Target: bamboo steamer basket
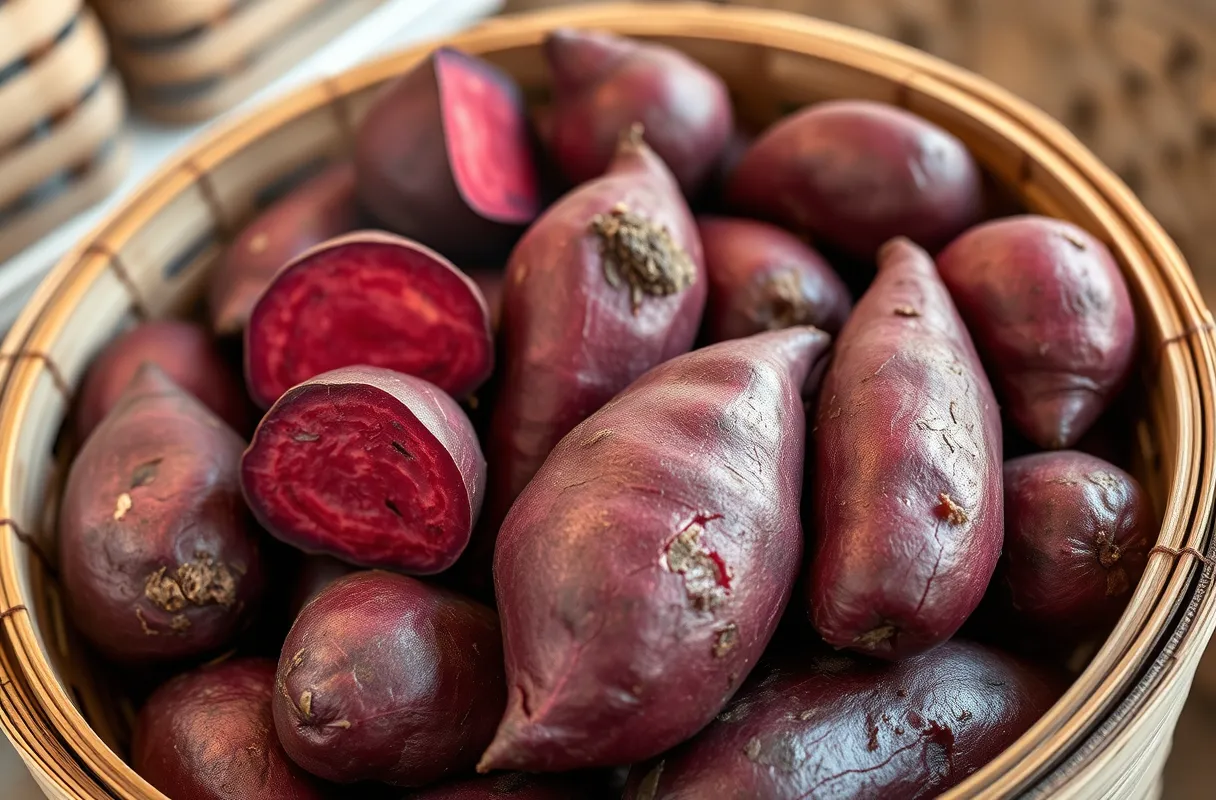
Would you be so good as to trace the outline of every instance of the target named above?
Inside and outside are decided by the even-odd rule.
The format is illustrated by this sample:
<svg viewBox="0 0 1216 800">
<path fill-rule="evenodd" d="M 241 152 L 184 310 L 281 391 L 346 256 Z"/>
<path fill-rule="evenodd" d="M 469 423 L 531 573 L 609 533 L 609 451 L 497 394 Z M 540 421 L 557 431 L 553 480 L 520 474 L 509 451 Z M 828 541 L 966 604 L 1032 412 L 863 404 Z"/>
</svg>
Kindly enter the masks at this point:
<svg viewBox="0 0 1216 800">
<path fill-rule="evenodd" d="M 93 13 L 77 0 L 11 0 L 0 8 L 0 261 L 14 254 L 69 217 L 100 199 L 119 183 L 126 166 L 126 154 L 121 142 L 121 128 L 125 115 L 125 101 L 118 78 L 109 71 L 109 55 L 103 31 Z"/>
<path fill-rule="evenodd" d="M 172 0 L 92 0 L 110 30 L 115 61 L 127 81 L 133 103 L 151 117 L 168 122 L 181 123 L 206 120 L 230 108 L 261 88 L 384 0 L 201 0 L 189 3 Z"/>
<path fill-rule="evenodd" d="M 956 67 L 890 41 L 826 23 L 773 11 L 688 4 L 662 6 L 616 4 L 565 9 L 494 20 L 446 41 L 512 71 L 531 96 L 544 97 L 547 79 L 539 46 L 546 31 L 558 26 L 592 27 L 658 40 L 684 50 L 719 72 L 734 89 L 739 116 L 761 124 L 802 103 L 838 96 L 873 98 L 903 106 L 950 129 L 964 140 L 993 177 L 1031 210 L 1075 221 L 1112 247 L 1135 298 L 1142 340 L 1136 388 L 1142 395 L 1134 469 L 1152 496 L 1162 524 L 1156 547 L 1123 617 L 1057 705 L 1008 750 L 948 793 L 947 797 L 1051 796 L 1141 799 L 1159 793 L 1159 774 L 1200 654 L 1216 625 L 1209 558 L 1216 458 L 1216 343 L 1212 319 L 1176 246 L 1124 185 L 1060 125 L 1005 91 Z M 162 798 L 122 761 L 133 711 L 65 622 L 54 576 L 54 514 L 71 447 L 58 434 L 84 369 L 102 345 L 133 319 L 179 314 L 191 308 L 226 239 L 290 178 L 309 166 L 349 151 L 355 125 L 380 87 L 428 54 L 427 45 L 369 63 L 233 121 L 164 168 L 60 263 L 10 332 L 0 366 L 0 599 L 0 721 L 51 798 Z"/>
</svg>

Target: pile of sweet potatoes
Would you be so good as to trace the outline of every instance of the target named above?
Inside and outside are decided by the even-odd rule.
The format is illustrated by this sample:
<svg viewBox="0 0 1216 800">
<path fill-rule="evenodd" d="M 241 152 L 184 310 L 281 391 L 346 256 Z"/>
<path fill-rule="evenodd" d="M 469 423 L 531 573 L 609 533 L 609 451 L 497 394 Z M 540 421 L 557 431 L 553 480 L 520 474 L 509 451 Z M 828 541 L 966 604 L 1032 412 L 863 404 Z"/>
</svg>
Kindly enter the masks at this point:
<svg viewBox="0 0 1216 800">
<path fill-rule="evenodd" d="M 1057 700 L 1073 653 L 1107 634 L 1131 596 L 1154 542 L 1155 509 L 1134 475 L 1091 452 L 1096 422 L 1120 401 L 1138 341 L 1129 290 L 1107 246 L 1070 223 L 1032 215 L 987 220 L 981 165 L 951 132 L 898 108 L 854 99 L 815 104 L 784 117 L 748 141 L 720 76 L 673 49 L 605 34 L 561 29 L 544 42 L 553 90 L 546 106 L 529 109 L 510 75 L 470 54 L 442 48 L 376 97 L 355 135 L 356 150 L 266 206 L 232 242 L 211 284 L 206 322 L 147 321 L 105 347 L 85 377 L 70 425 L 78 446 L 59 512 L 58 562 L 67 606 L 79 630 L 108 661 L 173 677 L 148 697 L 135 725 L 132 764 L 152 784 L 177 800 L 376 797 L 669 800 L 930 797 L 958 783 L 1006 748 Z"/>
</svg>

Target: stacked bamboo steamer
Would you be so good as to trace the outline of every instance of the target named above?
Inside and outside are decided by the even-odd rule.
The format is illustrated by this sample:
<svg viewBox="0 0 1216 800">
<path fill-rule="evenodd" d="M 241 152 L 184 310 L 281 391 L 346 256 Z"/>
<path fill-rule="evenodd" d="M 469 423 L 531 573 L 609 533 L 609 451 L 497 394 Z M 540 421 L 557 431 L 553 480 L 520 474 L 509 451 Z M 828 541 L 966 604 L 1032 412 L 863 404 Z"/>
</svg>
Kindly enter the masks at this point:
<svg viewBox="0 0 1216 800">
<path fill-rule="evenodd" d="M 107 42 L 95 15 L 78 0 L 10 0 L 0 6 L 0 261 L 18 252 L 67 219 L 102 198 L 119 183 L 128 160 L 120 135 L 126 107 L 119 80 L 110 72 Z"/>
<path fill-rule="evenodd" d="M 384 0 L 145 0 L 91 0 L 111 34 L 115 62 L 125 77 L 133 105 L 152 118 L 179 123 L 204 121 L 238 104 Z"/>
<path fill-rule="evenodd" d="M 1211 528 L 1216 497 L 1216 340 L 1211 317 L 1179 251 L 1131 192 L 1063 127 L 1001 89 L 959 69 L 888 41 L 813 20 L 768 11 L 689 4 L 658 7 L 620 4 L 495 20 L 451 39 L 450 44 L 495 62 L 518 78 L 529 96 L 544 98 L 548 85 L 540 41 L 555 26 L 600 28 L 665 42 L 703 61 L 729 82 L 741 117 L 753 124 L 766 124 L 789 108 L 829 97 L 862 97 L 898 104 L 952 131 L 966 143 L 991 176 L 1030 210 L 1072 220 L 1111 246 L 1137 306 L 1142 357 L 1131 389 L 1137 396 L 1135 472 L 1152 496 L 1162 526 L 1143 578 L 1115 629 L 1058 703 L 1016 743 L 948 795 L 958 797 L 1057 796 L 1138 800 L 1153 795 L 1200 654 L 1216 626 L 1216 593 L 1212 593 Z M 50 797 L 164 800 L 123 761 L 133 710 L 118 680 L 84 648 L 65 618 L 53 569 L 58 492 L 72 452 L 57 436 L 89 360 L 134 317 L 171 315 L 193 306 L 228 237 L 255 212 L 266 193 L 309 164 L 349 152 L 357 120 L 383 85 L 424 58 L 429 48 L 414 48 L 321 82 L 231 122 L 168 165 L 63 260 L 8 335 L 0 366 L 0 720 Z"/>
</svg>

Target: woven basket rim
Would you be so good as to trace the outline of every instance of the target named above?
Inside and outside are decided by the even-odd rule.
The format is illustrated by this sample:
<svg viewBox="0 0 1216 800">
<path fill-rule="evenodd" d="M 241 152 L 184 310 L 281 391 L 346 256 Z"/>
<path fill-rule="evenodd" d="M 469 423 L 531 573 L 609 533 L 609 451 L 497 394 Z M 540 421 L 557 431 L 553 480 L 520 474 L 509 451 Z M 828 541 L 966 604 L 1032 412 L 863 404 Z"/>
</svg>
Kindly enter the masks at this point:
<svg viewBox="0 0 1216 800">
<path fill-rule="evenodd" d="M 56 266 L 11 330 L 2 353 L 27 355 L 0 363 L 0 518 L 11 508 L 11 475 L 18 458 L 8 426 L 21 419 L 33 382 L 45 367 L 25 347 L 57 329 L 77 308 L 73 299 L 108 267 L 103 254 L 138 229 L 140 217 L 187 185 L 208 179 L 205 167 L 312 109 L 340 102 L 345 95 L 408 68 L 440 43 L 471 49 L 535 46 L 545 31 L 558 25 L 610 28 L 629 35 L 694 39 L 722 39 L 867 65 L 904 85 L 954 98 L 990 123 L 1038 140 L 1033 154 L 1025 153 L 1028 170 L 1043 162 L 1081 176 L 1073 191 L 1083 190 L 1095 200 L 1093 209 L 1117 235 L 1114 244 L 1139 269 L 1155 268 L 1165 306 L 1154 317 L 1169 345 L 1159 356 L 1188 380 L 1178 391 L 1190 418 L 1178 421 L 1184 433 L 1194 428 L 1193 442 L 1179 437 L 1177 473 L 1188 485 L 1172 485 L 1163 534 L 1178 534 L 1164 544 L 1206 550 L 1213 500 L 1213 447 L 1208 445 L 1216 428 L 1216 344 L 1211 317 L 1179 251 L 1129 190 L 1057 122 L 979 77 L 886 39 L 821 21 L 775 11 L 694 3 L 657 6 L 626 3 L 550 10 L 490 20 L 466 32 L 379 59 L 307 87 L 231 121 L 163 167 Z M 1112 662 L 1107 677 L 1116 686 L 1156 663 L 1149 655 L 1171 662 L 1198 655 L 1216 623 L 1215 603 L 1195 559 L 1176 560 L 1162 553 L 1150 564 L 1131 604 L 1144 606 L 1146 629 L 1124 632 L 1125 644 L 1143 655 L 1109 652 L 1124 623 L 1065 697 L 1080 711 L 1061 719 L 1043 718 L 1022 740 L 946 795 L 954 798 L 983 790 L 1004 794 L 1024 789 L 1028 778 L 1041 779 L 1055 763 L 1061 737 L 1074 750 L 1102 717 L 1093 716 L 1112 698 L 1086 695 L 1114 691 L 1103 681 L 1082 683 L 1105 655 Z M 6 670 L 31 683 L 48 724 L 79 728 L 85 723 L 53 676 L 44 653 L 39 653 L 30 616 L 18 613 L 4 619 Z M 15 574 L 17 559 L 25 557 L 10 534 L 0 542 L 0 599 L 6 608 L 20 602 Z M 1170 672 L 1150 669 L 1140 683 L 1124 686 L 1122 694 L 1148 703 Z M 88 730 L 71 732 L 89 742 L 91 751 L 109 755 L 117 764 L 87 764 L 96 771 L 131 771 Z M 5 713 L 3 721 L 12 738 L 22 744 Z M 125 785 L 147 787 L 131 773 Z M 1150 599 L 1150 574 L 1160 591 Z"/>
</svg>

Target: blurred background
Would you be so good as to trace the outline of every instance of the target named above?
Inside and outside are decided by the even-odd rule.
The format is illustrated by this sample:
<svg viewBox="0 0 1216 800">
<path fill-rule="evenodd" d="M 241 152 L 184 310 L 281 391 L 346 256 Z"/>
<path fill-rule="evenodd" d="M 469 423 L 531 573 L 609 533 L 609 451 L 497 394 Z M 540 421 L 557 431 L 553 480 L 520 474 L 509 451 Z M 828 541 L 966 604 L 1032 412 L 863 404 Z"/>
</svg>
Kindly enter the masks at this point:
<svg viewBox="0 0 1216 800">
<path fill-rule="evenodd" d="M 190 138 L 254 104 L 383 52 L 465 27 L 486 16 L 563 4 L 550 0 L 433 0 L 3 0 L 0 10 L 0 328 L 6 329 L 45 272 L 110 209 Z M 808 14 L 893 38 L 976 71 L 1044 109 L 1069 127 L 1135 191 L 1184 250 L 1210 303 L 1216 300 L 1216 205 L 1209 194 L 1216 172 L 1216 0 L 742 0 L 742 4 Z M 1216 657 L 1208 657 L 1179 726 L 1165 785 L 1165 797 L 1175 800 L 1216 796 Z M 7 744 L 0 739 L 0 797 L 15 800 L 40 797 Z"/>
</svg>

